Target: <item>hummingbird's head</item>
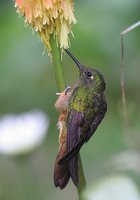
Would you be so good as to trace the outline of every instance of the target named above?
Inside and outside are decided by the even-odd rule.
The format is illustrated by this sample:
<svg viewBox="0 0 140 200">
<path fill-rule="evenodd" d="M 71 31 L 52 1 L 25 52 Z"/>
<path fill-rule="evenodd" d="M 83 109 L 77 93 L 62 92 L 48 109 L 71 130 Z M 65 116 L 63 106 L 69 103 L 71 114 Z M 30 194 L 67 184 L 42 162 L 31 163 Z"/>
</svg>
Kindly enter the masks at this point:
<svg viewBox="0 0 140 200">
<path fill-rule="evenodd" d="M 88 67 L 85 66 L 80 63 L 69 51 L 65 49 L 65 50 L 67 53 L 74 61 L 78 67 L 79 69 L 80 75 L 79 79 L 80 83 L 87 87 L 95 87 L 93 88 L 97 91 L 101 91 L 102 93 L 105 89 L 105 82 L 103 76 L 96 70 L 92 68 Z"/>
</svg>

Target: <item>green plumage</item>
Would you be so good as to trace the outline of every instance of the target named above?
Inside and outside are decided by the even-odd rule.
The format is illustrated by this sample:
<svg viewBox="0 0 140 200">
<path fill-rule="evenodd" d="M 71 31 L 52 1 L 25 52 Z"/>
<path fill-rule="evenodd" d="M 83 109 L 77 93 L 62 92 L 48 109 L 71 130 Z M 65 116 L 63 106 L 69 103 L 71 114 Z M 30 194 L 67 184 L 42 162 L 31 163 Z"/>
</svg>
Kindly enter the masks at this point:
<svg viewBox="0 0 140 200">
<path fill-rule="evenodd" d="M 90 92 L 90 89 L 88 92 L 87 89 L 84 87 L 78 87 L 77 90 L 75 90 L 72 94 L 69 102 L 69 106 L 68 109 L 74 109 L 79 112 L 85 112 L 86 106 L 87 101 L 88 103 L 88 95 L 85 94 Z"/>
<path fill-rule="evenodd" d="M 74 110 L 81 113 L 83 117 L 83 120 L 81 126 L 81 131 L 80 136 L 84 135 L 85 133 L 89 128 L 92 122 L 99 113 L 105 113 L 106 111 L 106 105 L 105 98 L 103 93 L 105 89 L 105 84 L 104 80 L 102 76 L 98 71 L 91 68 L 88 68 L 84 66 L 82 66 L 82 73 L 80 73 L 80 75 L 79 79 L 74 87 L 71 95 L 69 100 L 68 109 L 69 113 L 73 112 L 73 110 Z M 86 75 L 90 72 L 91 76 L 88 76 Z M 94 78 L 92 79 L 91 77 L 92 77 Z"/>
</svg>

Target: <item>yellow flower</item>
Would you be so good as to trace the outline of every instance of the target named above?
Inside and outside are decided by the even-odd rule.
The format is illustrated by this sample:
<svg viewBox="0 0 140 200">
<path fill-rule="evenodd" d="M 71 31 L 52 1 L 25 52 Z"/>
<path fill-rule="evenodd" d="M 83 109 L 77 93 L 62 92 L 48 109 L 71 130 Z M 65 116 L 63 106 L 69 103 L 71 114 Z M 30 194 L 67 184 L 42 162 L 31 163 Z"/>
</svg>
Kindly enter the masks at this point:
<svg viewBox="0 0 140 200">
<path fill-rule="evenodd" d="M 62 48 L 68 48 L 69 46 L 69 34 L 72 33 L 71 29 L 71 25 L 76 23 L 76 20 L 73 11 L 74 10 L 73 5 L 73 1 L 71 0 L 15 0 L 15 5 L 17 8 L 17 12 L 25 17 L 25 22 L 33 27 L 33 29 L 39 33 L 48 50 L 48 52 L 52 52 L 51 51 L 50 37 L 53 35 L 55 36 L 57 44 L 58 45 Z"/>
</svg>

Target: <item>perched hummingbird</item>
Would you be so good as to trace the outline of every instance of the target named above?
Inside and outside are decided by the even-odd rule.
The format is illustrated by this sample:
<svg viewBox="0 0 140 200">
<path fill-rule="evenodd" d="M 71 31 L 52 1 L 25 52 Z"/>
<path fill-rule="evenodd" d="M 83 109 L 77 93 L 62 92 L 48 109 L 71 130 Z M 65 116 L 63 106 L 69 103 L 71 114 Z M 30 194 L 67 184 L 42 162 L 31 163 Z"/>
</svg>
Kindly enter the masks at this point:
<svg viewBox="0 0 140 200">
<path fill-rule="evenodd" d="M 105 82 L 103 77 L 97 70 L 87 67 L 83 65 L 67 50 L 65 50 L 70 57 L 74 60 L 79 69 L 80 74 L 78 80 L 72 89 L 68 100 L 67 107 L 67 115 L 65 120 L 66 122 L 66 149 L 65 153 L 62 158 L 58 160 L 57 164 L 61 166 L 62 165 L 67 164 L 69 174 L 73 181 L 76 186 L 77 186 L 79 182 L 77 162 L 78 162 L 78 153 L 84 143 L 86 143 L 94 133 L 104 117 L 107 110 L 107 104 L 105 100 L 104 92 L 105 88 Z"/>
</svg>

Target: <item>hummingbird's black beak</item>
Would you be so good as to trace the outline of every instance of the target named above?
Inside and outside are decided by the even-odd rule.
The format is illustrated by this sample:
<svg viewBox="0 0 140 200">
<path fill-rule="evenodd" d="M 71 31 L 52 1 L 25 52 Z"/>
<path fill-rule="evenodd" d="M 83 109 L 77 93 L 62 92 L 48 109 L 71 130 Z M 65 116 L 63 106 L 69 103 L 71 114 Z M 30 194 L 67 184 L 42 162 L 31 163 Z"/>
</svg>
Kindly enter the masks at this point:
<svg viewBox="0 0 140 200">
<path fill-rule="evenodd" d="M 64 49 L 66 52 L 72 59 L 76 64 L 80 70 L 82 69 L 82 65 L 81 64 L 74 56 L 73 54 L 72 56 L 72 53 L 66 49 Z"/>
</svg>

